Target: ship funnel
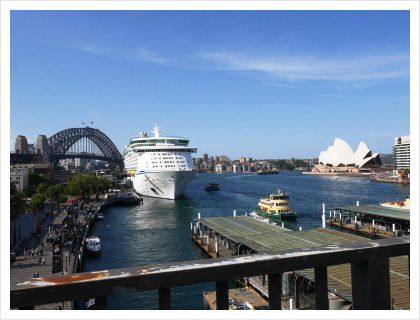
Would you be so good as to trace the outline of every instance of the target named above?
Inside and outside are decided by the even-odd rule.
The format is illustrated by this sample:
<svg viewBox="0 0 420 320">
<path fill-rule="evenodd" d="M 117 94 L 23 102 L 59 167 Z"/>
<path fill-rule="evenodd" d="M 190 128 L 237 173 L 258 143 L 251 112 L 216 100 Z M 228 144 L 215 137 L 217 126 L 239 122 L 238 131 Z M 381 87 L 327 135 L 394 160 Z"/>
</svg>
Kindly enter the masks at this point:
<svg viewBox="0 0 420 320">
<path fill-rule="evenodd" d="M 160 137 L 160 129 L 157 125 L 156 122 L 153 130 L 154 131 L 152 131 L 154 135 L 154 137 Z"/>
</svg>

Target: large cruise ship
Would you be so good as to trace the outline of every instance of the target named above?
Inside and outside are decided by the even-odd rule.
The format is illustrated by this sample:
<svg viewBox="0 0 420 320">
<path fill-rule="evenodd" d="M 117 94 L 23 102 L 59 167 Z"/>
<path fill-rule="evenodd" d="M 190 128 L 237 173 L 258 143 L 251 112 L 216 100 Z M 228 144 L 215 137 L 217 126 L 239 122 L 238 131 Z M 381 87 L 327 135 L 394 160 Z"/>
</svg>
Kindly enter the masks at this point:
<svg viewBox="0 0 420 320">
<path fill-rule="evenodd" d="M 151 137 L 145 132 L 140 132 L 139 137 L 132 138 L 126 146 L 124 154 L 124 161 L 126 173 L 132 181 L 135 191 L 141 195 L 169 199 L 174 199 L 180 196 L 194 177 L 193 164 L 192 165 L 191 153 L 196 152 L 197 148 L 188 147 L 189 141 L 186 137 L 164 136 L 161 135 L 160 128 L 155 125 Z"/>
</svg>

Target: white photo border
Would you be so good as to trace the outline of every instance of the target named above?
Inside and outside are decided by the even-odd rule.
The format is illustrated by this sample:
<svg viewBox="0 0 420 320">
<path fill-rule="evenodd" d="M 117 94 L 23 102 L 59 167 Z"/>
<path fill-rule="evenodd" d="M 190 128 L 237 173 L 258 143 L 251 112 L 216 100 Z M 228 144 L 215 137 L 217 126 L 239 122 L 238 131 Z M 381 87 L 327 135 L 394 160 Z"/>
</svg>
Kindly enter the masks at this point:
<svg viewBox="0 0 420 320">
<path fill-rule="evenodd" d="M 319 319 L 365 319 L 418 319 L 419 315 L 419 175 L 419 47 L 419 2 L 415 0 L 397 1 L 334 1 L 205 1 L 68 1 L 15 1 L 1 1 L 0 13 L 1 29 L 1 49 L 0 53 L 1 69 L 0 113 L 1 127 L 1 221 L 0 225 L 1 243 L 1 319 L 8 319 L 121 319 L 235 319 L 239 317 L 243 319 Z M 410 125 L 411 147 L 411 183 L 410 187 L 411 209 L 411 232 L 410 279 L 410 310 L 398 311 L 301 311 L 264 311 L 252 312 L 171 310 L 170 311 L 132 310 L 100 310 L 46 311 L 10 310 L 10 264 L 9 260 L 10 234 L 9 222 L 10 196 L 9 174 L 10 170 L 10 13 L 14 10 L 205 10 L 371 10 L 410 10 Z"/>
</svg>

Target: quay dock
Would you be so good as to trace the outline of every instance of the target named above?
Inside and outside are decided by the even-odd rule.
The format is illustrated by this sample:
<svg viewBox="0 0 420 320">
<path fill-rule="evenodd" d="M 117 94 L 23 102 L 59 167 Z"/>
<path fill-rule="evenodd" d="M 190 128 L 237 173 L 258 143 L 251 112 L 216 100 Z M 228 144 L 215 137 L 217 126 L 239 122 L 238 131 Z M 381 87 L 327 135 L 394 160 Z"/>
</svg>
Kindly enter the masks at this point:
<svg viewBox="0 0 420 320">
<path fill-rule="evenodd" d="M 44 245 L 42 254 L 30 256 L 24 255 L 23 252 L 19 252 L 14 262 L 10 264 L 10 282 L 11 286 L 15 285 L 25 279 L 31 279 L 37 271 L 40 277 L 46 277 L 51 275 L 53 264 L 53 255 L 51 255 L 51 249 L 48 245 L 47 239 L 48 235 L 48 230 L 46 227 L 41 233 L 36 245 L 31 245 L 31 247 L 39 247 L 42 242 Z M 77 255 L 73 250 L 73 252 L 66 250 L 63 257 L 62 266 L 62 274 L 72 274 L 77 272 Z M 36 306 L 36 309 L 44 310 L 65 309 L 74 309 L 73 301 L 65 301 L 67 302 Z M 63 226 L 63 221 L 66 215 L 63 211 L 50 221 L 50 224 L 56 227 Z M 40 258 L 45 258 L 45 265 L 43 262 L 39 263 Z"/>
<path fill-rule="evenodd" d="M 267 254 L 279 253 L 289 250 L 305 249 L 312 250 L 317 247 L 330 246 L 338 248 L 346 244 L 366 241 L 365 237 L 323 227 L 305 231 L 292 231 L 257 220 L 249 216 L 237 216 L 235 217 L 221 217 L 197 219 L 192 229 L 192 239 L 211 257 L 223 257 L 252 254 L 252 253 Z M 314 300 L 315 280 L 313 268 L 284 273 L 281 278 L 282 295 L 282 309 L 313 309 L 315 304 Z M 350 264 L 344 264 L 327 267 L 327 272 L 329 299 L 329 309 L 350 309 L 352 304 L 352 284 L 350 268 Z M 390 274 L 390 289 L 392 300 L 392 309 L 409 309 L 409 264 L 407 255 L 389 258 Z M 269 299 L 268 280 L 268 275 L 260 275 L 239 280 L 246 285 L 252 288 L 264 298 Z"/>
<path fill-rule="evenodd" d="M 45 221 L 38 237 L 28 245 L 29 249 L 40 249 L 42 248 L 42 252 L 38 250 L 38 254 L 29 255 L 24 253 L 23 249 L 18 252 L 14 260 L 10 265 L 10 282 L 11 286 L 21 283 L 25 280 L 30 280 L 34 278 L 35 274 L 40 278 L 51 276 L 52 274 L 71 275 L 82 271 L 84 259 L 84 246 L 85 240 L 95 223 L 102 201 L 94 201 L 87 203 L 75 202 L 71 205 L 67 206 L 62 206 L 55 214 Z M 64 301 L 61 303 L 43 305 L 38 305 L 35 309 L 46 310 L 50 310 L 59 309 L 70 310 L 75 308 L 74 301 Z M 56 250 L 60 253 L 58 254 L 52 252 Z M 47 240 L 51 237 L 50 241 Z"/>
<path fill-rule="evenodd" d="M 23 249 L 19 250 L 16 256 L 10 265 L 10 285 L 15 286 L 20 283 L 32 280 L 36 273 L 39 278 L 44 278 L 57 275 L 71 275 L 83 271 L 83 266 L 85 253 L 84 250 L 85 239 L 90 235 L 91 231 L 95 224 L 98 213 L 114 206 L 125 205 L 133 205 L 141 203 L 141 198 L 134 194 L 126 192 L 122 192 L 117 196 L 109 195 L 98 201 L 94 201 L 87 203 L 82 203 L 75 201 L 65 209 L 62 207 L 53 217 L 49 216 L 45 220 L 39 236 L 28 243 L 28 247 L 34 249 L 42 247 L 43 252 L 35 255 L 25 255 Z M 36 309 L 43 310 L 50 310 L 59 309 L 70 310 L 76 307 L 74 301 L 65 301 L 63 302 L 36 306 Z M 61 253 L 57 256 L 52 255 L 52 251 L 58 247 Z M 54 242 L 48 241 L 49 235 L 51 234 Z M 99 301 L 95 303 L 99 305 Z"/>
<path fill-rule="evenodd" d="M 372 239 L 383 238 L 387 238 L 395 236 L 408 236 L 410 233 L 410 209 L 392 208 L 380 205 L 353 205 L 351 206 L 344 206 L 335 208 L 330 214 L 329 218 L 326 222 L 330 227 L 362 235 Z"/>
<path fill-rule="evenodd" d="M 105 194 L 104 199 L 99 208 L 99 212 L 102 212 L 107 209 L 111 207 L 118 206 L 126 206 L 137 205 L 143 203 L 143 199 L 134 192 L 113 192 Z"/>
</svg>

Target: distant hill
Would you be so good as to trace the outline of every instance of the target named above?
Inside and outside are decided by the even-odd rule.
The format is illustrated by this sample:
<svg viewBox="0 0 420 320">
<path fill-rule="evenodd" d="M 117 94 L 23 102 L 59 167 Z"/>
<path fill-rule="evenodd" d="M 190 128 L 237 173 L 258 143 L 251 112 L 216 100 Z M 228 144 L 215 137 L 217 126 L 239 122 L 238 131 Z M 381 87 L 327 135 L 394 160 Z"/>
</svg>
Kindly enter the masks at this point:
<svg viewBox="0 0 420 320">
<path fill-rule="evenodd" d="M 394 165 L 395 163 L 394 154 L 380 154 L 380 159 L 381 157 L 382 164 L 389 164 Z"/>
</svg>

